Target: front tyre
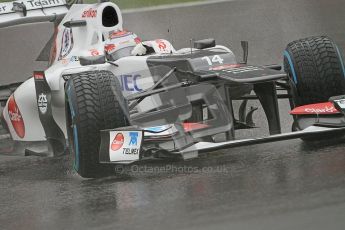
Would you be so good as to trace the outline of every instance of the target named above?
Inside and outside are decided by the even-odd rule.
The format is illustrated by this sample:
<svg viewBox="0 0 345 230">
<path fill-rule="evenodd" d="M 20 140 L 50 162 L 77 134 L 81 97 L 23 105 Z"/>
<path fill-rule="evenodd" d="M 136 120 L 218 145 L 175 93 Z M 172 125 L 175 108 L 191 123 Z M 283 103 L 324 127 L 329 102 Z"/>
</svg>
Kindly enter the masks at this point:
<svg viewBox="0 0 345 230">
<path fill-rule="evenodd" d="M 343 59 L 337 46 L 329 37 L 323 36 L 317 36 L 298 40 L 288 44 L 286 49 L 284 52 L 284 68 L 291 80 L 293 88 L 294 88 L 293 97 L 294 106 L 298 106 L 323 102 L 327 102 L 330 97 L 345 94 L 345 71 Z"/>
<path fill-rule="evenodd" d="M 101 140 L 100 134 L 100 130 L 109 129 L 128 126 L 127 114 L 128 116 L 127 104 L 122 94 L 119 81 L 110 71 L 91 71 L 71 75 L 66 87 L 66 121 L 70 152 L 75 156 L 74 165 L 75 170 L 83 177 L 90 178 L 99 177 L 109 173 L 112 168 L 104 165 L 100 165 L 99 160 L 99 148 Z"/>
<path fill-rule="evenodd" d="M 291 85 L 293 90 L 291 90 L 293 107 L 324 102 L 328 101 L 330 97 L 345 94 L 345 71 L 343 59 L 337 46 L 333 40 L 326 36 L 316 36 L 294 41 L 288 44 L 286 49 L 284 52 L 284 68 L 290 79 Z M 301 138 L 305 141 L 312 141 L 327 140 L 334 137 L 325 135 L 316 135 L 308 138 Z M 303 116 L 295 116 L 295 121 L 292 130 L 297 131 L 304 129 L 309 124 L 307 123 L 301 127 L 299 123 Z"/>
</svg>

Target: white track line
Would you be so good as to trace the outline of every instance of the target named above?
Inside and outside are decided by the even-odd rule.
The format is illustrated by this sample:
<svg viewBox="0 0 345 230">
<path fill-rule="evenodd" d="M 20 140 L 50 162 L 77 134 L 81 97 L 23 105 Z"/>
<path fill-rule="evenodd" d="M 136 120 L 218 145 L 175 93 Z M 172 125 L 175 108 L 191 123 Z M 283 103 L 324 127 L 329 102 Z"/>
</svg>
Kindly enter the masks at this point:
<svg viewBox="0 0 345 230">
<path fill-rule="evenodd" d="M 157 6 L 147 7 L 132 9 L 123 10 L 123 14 L 127 14 L 145 12 L 161 10 L 164 10 L 178 8 L 189 7 L 207 5 L 219 3 L 235 1 L 236 0 L 205 0 L 203 1 L 189 2 L 185 3 L 169 4 Z"/>
</svg>

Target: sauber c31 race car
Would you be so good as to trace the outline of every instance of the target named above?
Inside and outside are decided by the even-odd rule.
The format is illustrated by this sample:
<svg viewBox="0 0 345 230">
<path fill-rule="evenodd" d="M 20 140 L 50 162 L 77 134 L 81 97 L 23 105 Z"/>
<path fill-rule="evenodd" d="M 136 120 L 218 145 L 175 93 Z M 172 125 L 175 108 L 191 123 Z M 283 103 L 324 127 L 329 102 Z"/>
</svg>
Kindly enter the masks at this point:
<svg viewBox="0 0 345 230">
<path fill-rule="evenodd" d="M 83 177 L 96 177 L 117 165 L 129 164 L 140 161 L 159 159 L 189 159 L 197 157 L 199 153 L 240 146 L 297 138 L 312 140 L 343 134 L 345 129 L 345 72 L 343 60 L 339 48 L 331 39 L 325 36 L 311 37 L 291 42 L 284 52 L 284 71 L 280 65 L 258 66 L 247 64 L 248 42 L 242 40 L 243 56 L 239 61 L 228 47 L 217 45 L 214 39 L 191 41 L 191 47 L 177 50 L 165 39 L 143 42 L 133 33 L 123 29 L 121 11 L 115 3 L 105 2 L 94 4 L 67 4 L 62 0 L 47 1 L 25 0 L 20 2 L 0 3 L 0 28 L 31 22 L 50 21 L 56 25 L 48 68 L 44 71 L 34 71 L 33 77 L 21 84 L 6 100 L 2 115 L 2 122 L 15 142 L 27 144 L 45 142 L 55 157 L 70 152 L 74 157 L 74 168 Z M 258 100 L 266 116 L 270 135 L 256 138 L 236 139 L 236 130 L 256 128 L 252 115 L 258 108 L 248 108 L 248 100 Z M 278 100 L 289 99 L 293 118 L 292 132 L 282 134 Z M 138 48 L 146 50 L 138 56 L 132 52 Z M 242 104 L 237 112 L 233 105 L 234 100 Z M 2 90 L 12 89 L 15 84 L 2 86 Z"/>
</svg>

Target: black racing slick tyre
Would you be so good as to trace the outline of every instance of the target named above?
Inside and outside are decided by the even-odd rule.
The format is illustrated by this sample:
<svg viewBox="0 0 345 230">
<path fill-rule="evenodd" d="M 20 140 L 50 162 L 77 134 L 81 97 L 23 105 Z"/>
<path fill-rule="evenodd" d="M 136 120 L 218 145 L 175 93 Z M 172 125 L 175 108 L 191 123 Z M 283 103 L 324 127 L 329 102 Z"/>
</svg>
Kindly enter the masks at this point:
<svg viewBox="0 0 345 230">
<path fill-rule="evenodd" d="M 74 168 L 80 176 L 87 178 L 93 178 L 103 176 L 110 173 L 111 167 L 99 164 L 99 150 L 101 139 L 100 134 L 100 130 L 109 129 L 128 126 L 127 114 L 128 116 L 127 104 L 122 94 L 119 81 L 110 71 L 91 71 L 71 75 L 69 80 L 66 85 L 66 121 L 70 152 L 74 155 Z"/>
<path fill-rule="evenodd" d="M 330 97 L 345 94 L 345 72 L 343 59 L 337 46 L 331 39 L 325 36 L 316 36 L 294 41 L 288 44 L 286 49 L 284 52 L 284 68 L 291 80 L 293 91 L 293 98 L 294 106 L 298 106 L 323 102 L 327 102 Z"/>
</svg>

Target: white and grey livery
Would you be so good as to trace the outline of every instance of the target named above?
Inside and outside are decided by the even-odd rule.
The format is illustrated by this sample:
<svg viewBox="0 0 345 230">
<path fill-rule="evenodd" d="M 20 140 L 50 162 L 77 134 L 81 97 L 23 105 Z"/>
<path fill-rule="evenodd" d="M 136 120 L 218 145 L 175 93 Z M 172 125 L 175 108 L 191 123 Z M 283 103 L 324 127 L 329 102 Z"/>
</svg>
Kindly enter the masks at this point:
<svg viewBox="0 0 345 230">
<path fill-rule="evenodd" d="M 74 4 L 69 6 L 62 0 L 43 1 L 27 0 L 18 2 L 0 3 L 0 27 L 43 21 L 52 21 L 56 27 L 50 55 L 49 68 L 43 71 L 34 71 L 33 77 L 21 84 L 8 98 L 2 116 L 2 120 L 14 141 L 25 143 L 46 141 L 55 156 L 69 152 L 75 156 L 75 168 L 82 177 L 95 177 L 112 168 L 114 164 L 128 164 L 142 160 L 174 158 L 188 159 L 197 157 L 200 152 L 294 138 L 313 139 L 326 138 L 330 134 L 345 132 L 344 100 L 345 88 L 345 68 L 339 49 L 330 38 L 322 36 L 297 40 L 289 44 L 284 52 L 284 73 L 279 65 L 256 66 L 247 64 L 248 42 L 242 42 L 243 58 L 239 62 L 230 49 L 216 44 L 213 38 L 193 42 L 193 47 L 176 50 L 169 41 L 162 39 L 143 41 L 134 33 L 124 29 L 121 12 L 116 4 L 108 2 L 93 4 Z M 258 100 L 267 117 L 270 136 L 243 140 L 236 139 L 236 130 L 256 128 L 252 115 L 258 108 L 247 109 L 247 100 Z M 278 101 L 282 98 L 289 98 L 294 120 L 292 133 L 282 133 Z M 235 112 L 232 103 L 235 99 L 242 102 L 240 110 Z M 314 63 L 302 58 L 301 52 L 312 54 Z M 4 90 L 14 85 L 0 87 Z"/>
</svg>

